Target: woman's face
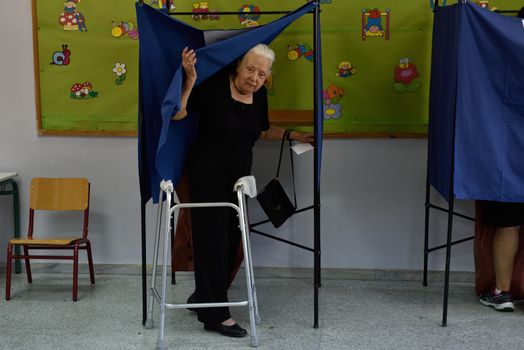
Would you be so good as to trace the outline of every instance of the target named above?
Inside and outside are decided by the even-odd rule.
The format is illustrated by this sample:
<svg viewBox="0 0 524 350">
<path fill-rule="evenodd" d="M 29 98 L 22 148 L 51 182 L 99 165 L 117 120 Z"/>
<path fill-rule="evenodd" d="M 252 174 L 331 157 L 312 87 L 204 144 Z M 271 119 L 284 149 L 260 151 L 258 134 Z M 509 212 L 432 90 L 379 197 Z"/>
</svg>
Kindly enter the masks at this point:
<svg viewBox="0 0 524 350">
<path fill-rule="evenodd" d="M 248 52 L 244 57 L 237 67 L 237 75 L 234 82 L 236 88 L 242 95 L 251 94 L 257 91 L 261 88 L 270 72 L 270 64 L 268 58 L 252 52 Z"/>
</svg>

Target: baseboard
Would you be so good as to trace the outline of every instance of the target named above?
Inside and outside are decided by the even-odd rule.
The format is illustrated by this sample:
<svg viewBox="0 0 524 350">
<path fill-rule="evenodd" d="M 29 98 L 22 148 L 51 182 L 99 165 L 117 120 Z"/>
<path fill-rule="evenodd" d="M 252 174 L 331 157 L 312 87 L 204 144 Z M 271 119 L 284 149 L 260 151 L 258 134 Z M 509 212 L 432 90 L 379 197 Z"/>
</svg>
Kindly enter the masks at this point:
<svg viewBox="0 0 524 350">
<path fill-rule="evenodd" d="M 422 270 L 368 269 L 326 268 L 322 268 L 321 273 L 321 279 L 357 280 L 394 281 L 422 281 L 423 277 Z M 313 268 L 282 267 L 254 267 L 256 278 L 313 278 Z M 95 264 L 95 275 L 141 275 L 141 265 L 131 264 Z M 70 274 L 72 269 L 71 264 L 59 263 L 31 263 L 31 267 L 32 273 Z M 474 282 L 475 278 L 474 272 L 462 271 L 451 271 L 450 276 L 450 282 Z M 444 280 L 444 271 L 428 271 L 428 281 L 432 281 L 436 282 Z M 79 274 L 88 274 L 88 269 L 87 264 L 79 264 Z M 175 274 L 182 276 L 192 276 L 193 272 L 180 271 Z M 0 272 L 5 274 L 6 264 L 0 264 Z M 147 268 L 148 273 L 152 272 L 149 264 Z M 241 269 L 238 274 L 243 275 L 243 269 Z"/>
</svg>

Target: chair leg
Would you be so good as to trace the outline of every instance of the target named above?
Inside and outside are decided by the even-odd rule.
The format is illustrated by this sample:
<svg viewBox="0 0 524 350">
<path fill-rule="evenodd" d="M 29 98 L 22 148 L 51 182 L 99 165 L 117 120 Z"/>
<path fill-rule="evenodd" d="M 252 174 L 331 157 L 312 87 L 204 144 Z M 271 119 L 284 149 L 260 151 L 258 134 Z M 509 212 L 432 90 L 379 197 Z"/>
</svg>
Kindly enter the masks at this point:
<svg viewBox="0 0 524 350">
<path fill-rule="evenodd" d="M 74 253 L 73 256 L 73 289 L 72 293 L 73 301 L 77 301 L 78 278 L 78 254 L 79 248 L 78 243 L 75 243 L 74 247 L 73 248 Z"/>
<path fill-rule="evenodd" d="M 32 276 L 30 264 L 30 260 L 29 258 L 25 258 L 25 265 L 28 283 L 31 284 L 32 282 Z M 29 249 L 28 247 L 24 245 L 23 248 L 24 255 L 27 256 L 29 255 Z"/>
<path fill-rule="evenodd" d="M 91 284 L 95 284 L 95 279 L 93 263 L 92 256 L 91 245 L 89 240 L 87 240 L 86 243 L 86 247 L 88 259 L 89 269 L 90 276 L 90 280 Z"/>
<path fill-rule="evenodd" d="M 10 300 L 11 279 L 12 265 L 12 259 L 13 261 L 12 253 L 13 247 L 12 243 L 8 243 L 7 256 L 6 277 L 6 292 L 5 296 L 6 300 Z"/>
</svg>

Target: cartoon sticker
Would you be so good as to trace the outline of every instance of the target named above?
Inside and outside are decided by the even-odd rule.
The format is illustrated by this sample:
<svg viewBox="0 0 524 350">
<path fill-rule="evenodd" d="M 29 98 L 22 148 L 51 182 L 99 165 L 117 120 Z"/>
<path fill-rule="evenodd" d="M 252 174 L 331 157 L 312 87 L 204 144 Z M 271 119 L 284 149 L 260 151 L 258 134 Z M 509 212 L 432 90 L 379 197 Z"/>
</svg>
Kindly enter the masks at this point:
<svg viewBox="0 0 524 350">
<path fill-rule="evenodd" d="M 70 61 L 71 52 L 68 48 L 68 44 L 64 44 L 62 45 L 62 49 L 61 51 L 57 51 L 52 54 L 52 60 L 51 64 L 62 66 L 63 65 L 69 65 Z"/>
<path fill-rule="evenodd" d="M 127 72 L 125 63 L 116 63 L 115 66 L 112 71 L 117 75 L 117 78 L 115 80 L 115 84 L 120 85 L 125 81 L 126 77 L 126 72 Z"/>
<path fill-rule="evenodd" d="M 294 61 L 302 57 L 309 61 L 313 61 L 314 57 L 314 52 L 310 45 L 306 43 L 307 44 L 299 44 L 292 48 L 289 44 L 288 47 L 288 52 L 287 56 L 289 60 Z"/>
<path fill-rule="evenodd" d="M 74 99 L 85 99 L 94 98 L 98 96 L 98 92 L 93 91 L 93 85 L 89 82 L 85 82 L 83 83 L 76 83 L 71 87 L 70 92 L 70 97 Z"/>
<path fill-rule="evenodd" d="M 196 20 L 204 19 L 218 20 L 220 17 L 218 13 L 218 9 L 214 8 L 210 10 L 209 7 L 209 3 L 207 2 L 200 2 L 198 3 L 193 3 L 193 7 L 192 12 L 193 13 L 192 18 Z"/>
<path fill-rule="evenodd" d="M 244 4 L 239 10 L 240 13 L 239 18 L 241 25 L 245 27 L 254 27 L 259 26 L 259 23 L 257 22 L 260 17 L 260 8 L 257 6 L 253 4 L 248 4 L 250 5 Z"/>
<path fill-rule="evenodd" d="M 339 87 L 334 84 L 332 84 L 322 91 L 323 95 L 323 115 L 324 119 L 339 119 L 341 116 L 342 105 L 339 103 L 344 94 L 344 90 L 340 87 Z"/>
<path fill-rule="evenodd" d="M 415 64 L 410 62 L 408 58 L 402 58 L 399 63 L 394 69 L 394 81 L 395 81 L 393 85 L 396 91 L 400 93 L 417 91 L 421 87 L 421 83 L 419 79 L 417 79 L 419 76 L 419 72 L 418 72 Z"/>
<path fill-rule="evenodd" d="M 128 37 L 135 40 L 138 39 L 138 31 L 136 27 L 132 22 L 122 21 L 118 24 L 114 22 L 112 22 L 112 26 L 111 33 L 113 37 L 118 38 L 123 36 L 127 34 Z"/>
<path fill-rule="evenodd" d="M 435 1 L 437 0 L 429 0 L 429 3 L 432 10 L 433 10 L 435 6 Z M 438 6 L 446 6 L 446 0 L 442 0 L 441 5 Z"/>
<path fill-rule="evenodd" d="M 483 1 L 478 1 L 477 3 L 480 7 L 488 9 L 489 7 L 489 1 L 485 0 Z"/>
<path fill-rule="evenodd" d="M 390 9 L 386 9 L 385 12 L 381 12 L 379 9 L 376 8 L 372 9 L 362 9 L 362 31 L 361 35 L 363 42 L 368 37 L 380 37 L 389 40 L 390 36 Z M 383 26 L 382 22 L 383 16 L 385 19 L 385 29 Z"/>
<path fill-rule="evenodd" d="M 349 61 L 341 61 L 337 67 L 337 71 L 336 76 L 338 77 L 342 77 L 342 78 L 350 76 L 356 74 L 356 70 Z"/>
<path fill-rule="evenodd" d="M 59 22 L 63 27 L 64 30 L 69 31 L 75 31 L 77 30 L 82 32 L 87 30 L 85 23 L 85 19 L 83 15 L 76 9 L 77 4 L 81 0 L 69 0 L 65 2 L 64 10 L 61 14 L 59 18 Z"/>
<path fill-rule="evenodd" d="M 218 20 L 220 19 L 219 10 L 215 8 L 214 8 L 210 10 L 209 15 L 209 19 L 212 20 Z"/>
<path fill-rule="evenodd" d="M 150 2 L 149 4 L 153 7 L 159 9 L 165 9 L 166 7 L 166 0 L 150 0 Z M 170 11 L 174 11 L 176 8 L 176 7 L 171 0 L 170 7 Z"/>
</svg>

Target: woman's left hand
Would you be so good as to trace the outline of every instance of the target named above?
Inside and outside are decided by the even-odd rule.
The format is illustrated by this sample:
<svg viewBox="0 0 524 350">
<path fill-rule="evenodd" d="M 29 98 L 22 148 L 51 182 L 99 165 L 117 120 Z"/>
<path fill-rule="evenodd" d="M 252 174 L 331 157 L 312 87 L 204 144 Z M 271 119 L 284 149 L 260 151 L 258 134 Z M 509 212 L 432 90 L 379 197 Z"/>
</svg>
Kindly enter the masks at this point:
<svg viewBox="0 0 524 350">
<path fill-rule="evenodd" d="M 313 143 L 314 141 L 314 134 L 310 132 L 306 133 L 299 132 L 295 131 L 291 131 L 291 132 L 289 136 L 291 140 L 296 141 L 302 143 Z"/>
</svg>

